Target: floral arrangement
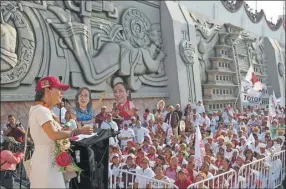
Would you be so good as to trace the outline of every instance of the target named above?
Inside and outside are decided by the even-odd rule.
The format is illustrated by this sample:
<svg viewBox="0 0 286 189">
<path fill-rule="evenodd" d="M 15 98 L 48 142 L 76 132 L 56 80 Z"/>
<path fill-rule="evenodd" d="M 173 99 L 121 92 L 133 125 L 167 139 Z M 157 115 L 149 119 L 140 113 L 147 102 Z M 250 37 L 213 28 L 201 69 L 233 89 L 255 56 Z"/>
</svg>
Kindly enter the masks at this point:
<svg viewBox="0 0 286 189">
<path fill-rule="evenodd" d="M 78 167 L 73 160 L 69 152 L 71 150 L 70 147 L 70 143 L 69 139 L 64 139 L 60 140 L 56 140 L 55 143 L 54 156 L 55 154 L 55 165 L 56 165 L 61 169 L 58 169 L 62 172 L 68 172 L 73 171 L 79 174 L 83 171 L 83 170 Z"/>
</svg>

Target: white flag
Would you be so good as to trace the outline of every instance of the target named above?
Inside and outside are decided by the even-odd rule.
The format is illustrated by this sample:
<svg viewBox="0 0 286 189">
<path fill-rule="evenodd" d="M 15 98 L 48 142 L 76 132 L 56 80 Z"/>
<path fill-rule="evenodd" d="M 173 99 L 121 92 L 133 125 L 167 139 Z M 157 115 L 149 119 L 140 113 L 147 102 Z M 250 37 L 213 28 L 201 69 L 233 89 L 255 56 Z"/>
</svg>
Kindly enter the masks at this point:
<svg viewBox="0 0 286 189">
<path fill-rule="evenodd" d="M 260 82 L 255 74 L 252 64 L 249 68 L 249 69 L 245 77 L 245 80 L 249 82 L 253 85 L 253 88 L 257 91 L 259 91 L 263 89 L 263 86 L 261 82 Z"/>
<path fill-rule="evenodd" d="M 269 100 L 269 105 L 268 109 L 269 107 L 268 113 L 268 117 L 272 117 L 272 118 L 276 116 L 275 105 L 276 98 L 274 101 L 274 97 L 270 95 Z"/>
<path fill-rule="evenodd" d="M 274 90 L 273 89 L 273 93 L 272 100 L 275 107 L 276 107 L 278 103 L 277 100 Z"/>
<path fill-rule="evenodd" d="M 204 146 L 200 130 L 199 126 L 196 126 L 196 131 L 195 148 L 195 164 L 197 168 L 201 167 L 202 164 L 205 151 L 204 150 Z"/>
<path fill-rule="evenodd" d="M 255 142 L 255 140 L 252 133 L 251 133 L 248 138 L 246 144 L 247 145 L 249 145 Z"/>
<path fill-rule="evenodd" d="M 253 88 L 253 86 L 250 82 L 246 81 L 241 81 L 241 101 L 244 106 L 253 105 L 259 105 L 261 101 L 262 91 L 257 91 L 257 90 Z"/>
</svg>

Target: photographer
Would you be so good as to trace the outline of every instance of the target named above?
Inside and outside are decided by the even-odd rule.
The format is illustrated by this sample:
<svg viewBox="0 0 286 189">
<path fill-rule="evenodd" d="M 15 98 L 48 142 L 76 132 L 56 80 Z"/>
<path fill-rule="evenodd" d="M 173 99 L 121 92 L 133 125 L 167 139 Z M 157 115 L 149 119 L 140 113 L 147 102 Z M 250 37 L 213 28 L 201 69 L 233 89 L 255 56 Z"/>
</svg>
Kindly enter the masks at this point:
<svg viewBox="0 0 286 189">
<path fill-rule="evenodd" d="M 17 164 L 19 164 L 21 160 L 22 160 L 24 155 L 22 152 L 12 153 L 11 148 L 13 144 L 12 143 L 10 140 L 5 140 L 1 145 L 1 155 L 0 162 L 1 166 L 0 173 L 1 178 L 0 181 L 0 186 L 1 186 L 7 189 L 12 189 L 14 184 L 14 180 L 16 169 Z"/>
<path fill-rule="evenodd" d="M 10 122 L 6 125 L 7 129 L 5 129 L 3 135 L 8 137 L 12 137 L 16 139 L 15 140 L 22 143 L 24 140 L 25 134 L 25 130 L 22 125 L 21 123 L 16 123 L 16 119 L 15 116 L 11 115 L 8 116 L 8 122 Z"/>
</svg>

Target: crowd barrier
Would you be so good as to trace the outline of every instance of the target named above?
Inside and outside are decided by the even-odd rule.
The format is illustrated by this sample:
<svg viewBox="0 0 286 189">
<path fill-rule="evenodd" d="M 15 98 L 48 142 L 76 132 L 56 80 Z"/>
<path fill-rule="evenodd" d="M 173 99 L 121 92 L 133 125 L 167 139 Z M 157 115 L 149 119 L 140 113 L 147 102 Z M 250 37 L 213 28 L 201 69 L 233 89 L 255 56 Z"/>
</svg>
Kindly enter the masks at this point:
<svg viewBox="0 0 286 189">
<path fill-rule="evenodd" d="M 124 189 L 143 188 L 147 188 L 146 185 L 149 184 L 153 187 L 150 188 L 155 189 L 179 189 L 178 187 L 171 182 L 167 182 L 160 180 L 159 180 L 142 175 L 137 174 L 126 170 L 120 169 L 119 172 L 118 177 L 111 176 L 109 179 L 109 188 L 112 189 Z M 135 183 L 137 183 L 140 185 L 135 186 Z"/>
<path fill-rule="evenodd" d="M 236 184 L 237 173 L 233 170 L 229 170 L 229 171 L 222 173 L 206 179 L 192 184 L 187 187 L 187 189 L 196 189 L 213 188 L 218 188 L 222 189 L 227 188 L 234 188 L 234 187 Z"/>
<path fill-rule="evenodd" d="M 276 188 L 280 186 L 285 178 L 285 161 L 286 151 L 284 150 L 285 151 L 278 152 L 266 157 L 241 166 L 237 174 L 239 179 L 243 180 L 243 183 L 237 183 L 236 187 L 239 188 Z"/>
<path fill-rule="evenodd" d="M 285 150 L 275 153 L 261 159 L 256 160 L 252 162 L 241 166 L 239 170 L 230 169 L 229 171 L 218 174 L 204 180 L 189 185 L 187 189 L 197 189 L 206 188 L 213 189 L 224 188 L 229 189 L 236 188 L 243 189 L 254 188 L 258 189 L 273 188 L 278 188 L 282 183 L 285 178 L 286 162 L 286 151 Z M 175 188 L 175 189 L 179 188 L 172 183 L 154 179 L 141 175 L 124 170 L 121 169 L 118 178 L 111 177 L 109 182 L 112 189 L 125 188 L 134 188 L 134 183 L 140 180 L 143 185 L 150 184 L 154 187 L 151 188 Z"/>
</svg>

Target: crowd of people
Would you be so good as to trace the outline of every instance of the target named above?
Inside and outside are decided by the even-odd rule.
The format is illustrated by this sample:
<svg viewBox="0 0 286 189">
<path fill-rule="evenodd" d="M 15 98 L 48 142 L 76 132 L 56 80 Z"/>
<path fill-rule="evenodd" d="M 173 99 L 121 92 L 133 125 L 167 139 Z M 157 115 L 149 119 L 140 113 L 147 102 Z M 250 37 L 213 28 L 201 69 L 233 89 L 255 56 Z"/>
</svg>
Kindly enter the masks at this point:
<svg viewBox="0 0 286 189">
<path fill-rule="evenodd" d="M 281 151 L 286 149 L 285 140 L 285 107 L 276 106 L 276 116 L 270 123 L 267 123 L 268 116 L 268 109 L 259 107 L 255 108 L 249 107 L 240 112 L 229 105 L 222 111 L 217 111 L 210 113 L 206 113 L 203 106 L 200 101 L 195 105 L 188 104 L 183 111 L 178 103 L 175 107 L 169 106 L 151 113 L 147 108 L 142 118 L 138 116 L 132 116 L 129 124 L 123 121 L 120 122 L 115 108 L 111 113 L 107 113 L 108 120 L 102 122 L 103 126 L 107 121 L 115 130 L 119 129 L 120 133 L 117 137 L 110 139 L 110 162 L 109 173 L 112 183 L 116 183 L 116 188 L 128 188 L 132 185 L 136 188 L 166 188 L 168 187 L 157 180 L 174 183 L 180 189 L 186 188 L 192 184 L 225 172 L 232 170 L 238 171 L 242 165 L 247 164 Z M 195 160 L 195 149 L 196 127 L 200 127 L 204 148 L 201 164 L 197 164 Z M 245 175 L 245 178 L 241 178 L 245 187 L 262 187 L 267 187 L 267 183 L 253 182 L 248 181 L 250 177 Z M 199 188 L 228 188 L 232 183 L 225 181 L 221 186 L 205 186 L 203 183 Z M 132 176 L 120 171 L 121 170 L 128 171 L 145 177 L 136 176 L 135 181 Z"/>
<path fill-rule="evenodd" d="M 101 112 L 96 115 L 96 119 L 97 127 L 104 129 L 112 129 L 119 131 L 119 135 L 109 139 L 109 154 L 110 160 L 109 175 L 113 183 L 116 183 L 117 188 L 167 188 L 163 183 L 173 183 L 180 189 L 187 188 L 189 185 L 228 171 L 232 169 L 236 171 L 243 165 L 268 156 L 271 154 L 285 150 L 285 107 L 276 106 L 276 117 L 268 124 L 268 110 L 260 107 L 255 108 L 249 107 L 240 112 L 229 105 L 222 111 L 220 110 L 209 113 L 205 112 L 204 107 L 200 101 L 195 105 L 188 104 L 183 111 L 178 103 L 175 107 L 171 105 L 164 108 L 160 108 L 155 112 L 150 112 L 147 108 L 141 118 L 137 113 L 127 121 L 119 115 L 119 110 L 114 106 L 112 110 L 108 111 L 106 106 L 101 106 Z M 23 152 L 13 153 L 9 151 L 9 141 L 2 146 L 6 148 L 1 150 L 1 161 L 6 160 L 3 165 L 1 163 L 1 178 L 7 178 L 7 171 L 12 173 L 23 157 Z M 3 136 L 14 139 L 13 143 L 22 143 L 25 135 L 25 129 L 20 123 L 16 123 L 16 117 L 11 114 L 8 118 L 8 123 L 1 133 Z M 199 127 L 204 145 L 204 149 L 202 155 L 202 161 L 200 165 L 196 163 L 195 158 L 196 127 Z M 72 112 L 63 109 L 61 118 L 64 128 L 73 129 L 78 128 Z M 227 187 L 232 184 L 229 182 L 225 182 L 220 186 L 207 186 L 203 184 L 200 188 L 206 188 Z M 128 171 L 145 177 L 135 177 L 120 171 L 123 170 Z M 53 110 L 57 116 L 59 112 L 60 108 L 55 107 Z M 11 186 L 11 181 L 8 179 L 4 185 Z M 257 187 L 257 182 L 252 182 L 256 185 L 248 187 Z M 242 178 L 246 180 L 250 178 Z"/>
</svg>

